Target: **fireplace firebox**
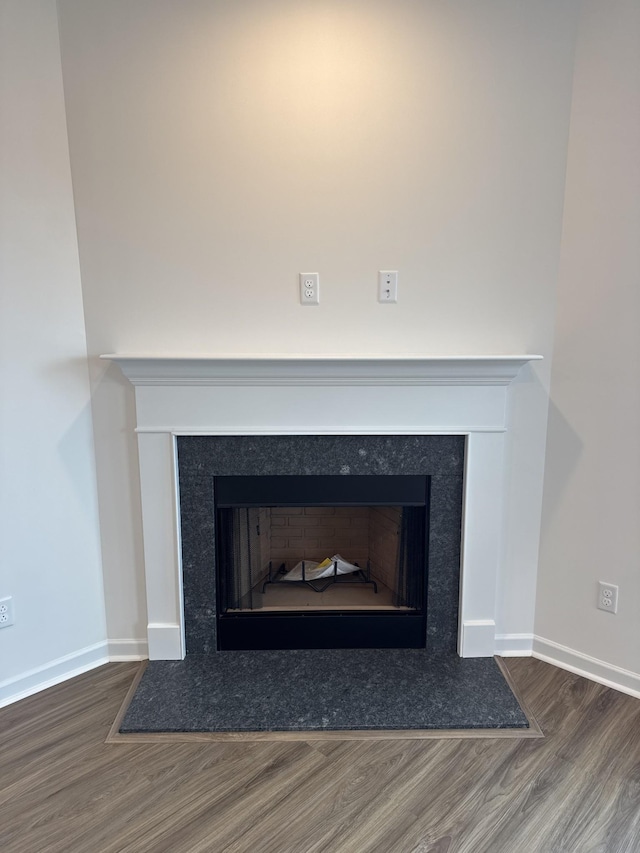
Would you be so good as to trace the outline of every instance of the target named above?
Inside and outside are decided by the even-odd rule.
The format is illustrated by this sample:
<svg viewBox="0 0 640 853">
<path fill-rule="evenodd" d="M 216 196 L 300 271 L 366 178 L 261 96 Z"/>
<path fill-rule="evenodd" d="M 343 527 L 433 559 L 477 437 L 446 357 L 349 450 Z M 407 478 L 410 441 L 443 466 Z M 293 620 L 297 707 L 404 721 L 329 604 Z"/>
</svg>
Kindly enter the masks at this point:
<svg viewBox="0 0 640 853">
<path fill-rule="evenodd" d="M 214 478 L 216 536 L 218 648 L 222 650 L 290 648 L 424 648 L 426 641 L 426 605 L 430 478 L 423 475 L 374 475 L 352 476 L 329 475 L 277 476 L 220 476 Z"/>
</svg>

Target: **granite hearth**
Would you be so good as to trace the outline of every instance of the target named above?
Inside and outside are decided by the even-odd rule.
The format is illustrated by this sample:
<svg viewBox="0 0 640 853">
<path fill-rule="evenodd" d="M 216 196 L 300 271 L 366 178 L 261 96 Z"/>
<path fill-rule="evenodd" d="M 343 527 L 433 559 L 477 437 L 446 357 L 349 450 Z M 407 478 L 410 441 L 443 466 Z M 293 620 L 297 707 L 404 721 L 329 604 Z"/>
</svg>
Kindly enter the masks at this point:
<svg viewBox="0 0 640 853">
<path fill-rule="evenodd" d="M 494 658 L 462 659 L 454 653 L 433 654 L 421 649 L 330 649 L 326 650 L 229 652 L 188 656 L 182 661 L 150 661 L 118 730 L 123 733 L 187 732 L 404 732 L 432 730 L 511 730 L 527 737 L 535 733 Z"/>
</svg>

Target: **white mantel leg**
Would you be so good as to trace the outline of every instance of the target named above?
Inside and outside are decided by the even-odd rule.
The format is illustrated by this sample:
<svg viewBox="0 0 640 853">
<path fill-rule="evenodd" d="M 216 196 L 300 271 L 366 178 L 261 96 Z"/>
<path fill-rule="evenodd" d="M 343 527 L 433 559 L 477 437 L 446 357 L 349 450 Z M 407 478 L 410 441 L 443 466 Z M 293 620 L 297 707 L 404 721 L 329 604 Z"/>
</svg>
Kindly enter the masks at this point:
<svg viewBox="0 0 640 853">
<path fill-rule="evenodd" d="M 142 515 L 148 623 L 148 637 L 149 659 L 154 660 L 180 660 L 185 656 L 177 515 L 176 460 L 174 437 L 168 433 L 138 433 L 138 441 L 141 482 Z"/>
<path fill-rule="evenodd" d="M 505 433 L 471 433 L 467 439 L 465 470 L 465 491 L 463 515 L 462 554 L 458 653 L 463 657 L 482 657 L 493 656 L 495 652 L 495 633 L 496 582 L 501 556 L 501 543 L 504 491 L 504 457 Z"/>
</svg>

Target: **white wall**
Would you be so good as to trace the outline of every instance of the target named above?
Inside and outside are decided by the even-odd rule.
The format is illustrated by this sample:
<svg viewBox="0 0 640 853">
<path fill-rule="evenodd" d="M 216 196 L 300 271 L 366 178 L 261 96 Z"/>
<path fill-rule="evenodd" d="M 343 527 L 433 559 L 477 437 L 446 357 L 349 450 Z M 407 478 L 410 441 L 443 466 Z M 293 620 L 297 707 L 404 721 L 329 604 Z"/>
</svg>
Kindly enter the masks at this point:
<svg viewBox="0 0 640 853">
<path fill-rule="evenodd" d="M 0 596 L 13 596 L 16 624 L 0 631 L 0 703 L 105 659 L 106 635 L 97 516 L 95 472 L 85 337 L 55 4 L 52 0 L 10 0 L 1 4 L 0 30 L 0 283 Z"/>
<path fill-rule="evenodd" d="M 95 360 L 101 352 L 442 354 L 551 352 L 577 2 L 515 3 L 511 0 L 324 0 L 307 4 L 294 0 L 138 0 L 129 4 L 97 0 L 60 0 L 62 54 L 93 394 L 109 637 L 144 637 L 145 616 L 132 392 L 123 378 Z M 547 362 L 514 385 L 504 585 L 499 605 L 501 633 L 533 633 L 549 367 Z M 298 305 L 297 273 L 309 269 L 321 273 L 322 303 L 312 310 Z M 382 267 L 400 270 L 400 302 L 394 307 L 376 302 L 376 271 Z"/>
<path fill-rule="evenodd" d="M 640 244 L 640 7 L 635 0 L 585 1 L 577 47 L 555 348 L 553 368 L 544 498 L 544 513 L 535 634 L 566 649 L 538 643 L 538 649 L 579 667 L 607 674 L 597 663 L 580 657 L 585 655 L 636 674 L 608 672 L 621 682 L 640 691 Z M 599 579 L 620 585 L 619 613 L 615 616 L 596 610 L 596 584 Z"/>
</svg>

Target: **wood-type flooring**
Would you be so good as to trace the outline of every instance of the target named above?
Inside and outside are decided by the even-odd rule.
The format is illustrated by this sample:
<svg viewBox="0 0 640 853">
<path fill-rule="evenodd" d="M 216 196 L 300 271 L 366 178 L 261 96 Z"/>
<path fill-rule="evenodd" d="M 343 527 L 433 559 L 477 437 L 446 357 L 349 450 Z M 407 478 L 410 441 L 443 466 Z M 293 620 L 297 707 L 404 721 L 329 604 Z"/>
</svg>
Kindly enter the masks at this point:
<svg viewBox="0 0 640 853">
<path fill-rule="evenodd" d="M 640 853 L 640 701 L 532 659 L 511 659 L 506 662 L 514 682 L 543 729 L 545 738 L 513 739 L 484 738 L 256 741 L 210 742 L 104 742 L 139 664 L 111 664 L 0 710 L 0 850 L 4 853 L 289 853 Z"/>
</svg>

